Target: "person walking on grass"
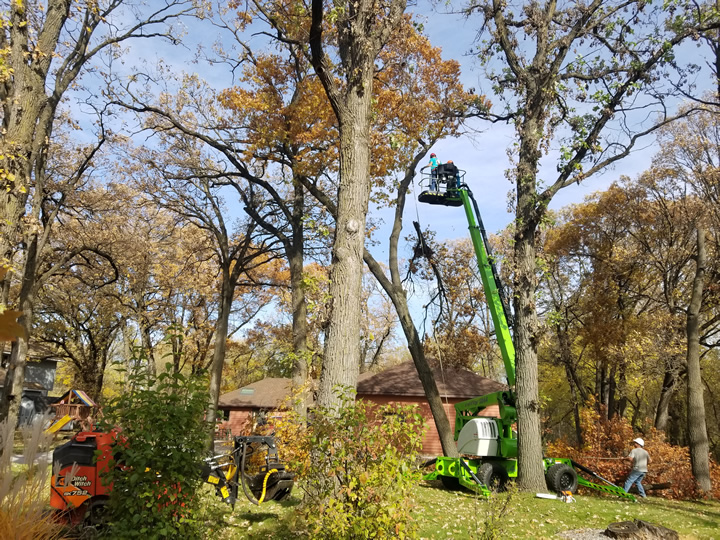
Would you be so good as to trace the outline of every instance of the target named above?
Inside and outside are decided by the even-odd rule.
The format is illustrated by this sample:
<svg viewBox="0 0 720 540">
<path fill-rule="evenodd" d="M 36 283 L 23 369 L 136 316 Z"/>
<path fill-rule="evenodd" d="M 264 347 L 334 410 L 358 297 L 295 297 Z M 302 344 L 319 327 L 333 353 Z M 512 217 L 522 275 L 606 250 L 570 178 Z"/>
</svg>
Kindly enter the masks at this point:
<svg viewBox="0 0 720 540">
<path fill-rule="evenodd" d="M 641 438 L 637 438 L 633 441 L 634 447 L 625 459 L 631 462 L 631 469 L 624 486 L 624 490 L 628 492 L 632 485 L 636 483 L 640 497 L 645 498 L 646 494 L 641 482 L 648 472 L 648 465 L 650 461 L 650 457 L 648 453 L 644 448 L 644 440 Z"/>
</svg>

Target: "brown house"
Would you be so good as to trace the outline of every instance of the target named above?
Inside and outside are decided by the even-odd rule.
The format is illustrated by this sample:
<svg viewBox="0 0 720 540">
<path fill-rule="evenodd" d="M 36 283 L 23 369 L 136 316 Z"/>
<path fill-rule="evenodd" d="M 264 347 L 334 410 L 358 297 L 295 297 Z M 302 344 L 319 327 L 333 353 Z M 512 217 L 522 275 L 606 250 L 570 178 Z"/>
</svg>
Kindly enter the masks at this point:
<svg viewBox="0 0 720 540">
<path fill-rule="evenodd" d="M 221 429 L 227 429 L 234 435 L 244 434 L 260 422 L 271 419 L 273 415 L 280 415 L 291 390 L 291 379 L 285 378 L 267 378 L 251 384 L 220 396 L 217 408 L 223 412 L 224 421 L 221 425 Z"/>
<path fill-rule="evenodd" d="M 359 378 L 356 397 L 382 405 L 392 403 L 417 405 L 426 422 L 428 428 L 423 441 L 422 453 L 429 456 L 440 455 L 442 451 L 436 427 L 419 378 L 412 362 L 408 361 L 377 373 L 364 373 Z M 243 433 L 243 429 L 278 414 L 290 392 L 291 379 L 277 378 L 268 378 L 220 396 L 219 409 L 225 412 L 225 426 L 235 435 Z M 505 385 L 461 368 L 440 367 L 439 363 L 432 362 L 431 366 L 450 424 L 454 428 L 456 403 L 475 397 L 506 389 Z M 498 416 L 497 405 L 484 410 L 485 415 Z"/>
<path fill-rule="evenodd" d="M 427 430 L 423 440 L 422 454 L 431 456 L 442 455 L 442 449 L 436 427 L 419 377 L 412 360 L 376 373 L 366 373 L 361 375 L 358 381 L 357 394 L 358 398 L 372 401 L 379 404 L 397 403 L 404 404 L 416 404 L 426 421 Z M 431 368 L 452 429 L 455 422 L 455 404 L 471 398 L 506 389 L 505 385 L 461 368 L 443 367 L 437 362 L 431 362 Z M 498 406 L 493 406 L 483 411 L 484 416 L 499 416 Z"/>
</svg>

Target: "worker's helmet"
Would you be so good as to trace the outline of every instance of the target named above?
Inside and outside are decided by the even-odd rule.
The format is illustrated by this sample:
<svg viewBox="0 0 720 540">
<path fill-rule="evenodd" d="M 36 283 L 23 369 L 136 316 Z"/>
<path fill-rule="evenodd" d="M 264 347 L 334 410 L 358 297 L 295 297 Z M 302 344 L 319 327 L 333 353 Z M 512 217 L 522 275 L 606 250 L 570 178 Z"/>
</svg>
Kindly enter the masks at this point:
<svg viewBox="0 0 720 540">
<path fill-rule="evenodd" d="M 453 164 L 453 161 L 452 160 L 448 160 L 447 163 L 449 164 Z"/>
<path fill-rule="evenodd" d="M 644 440 L 641 438 L 637 438 L 633 440 L 633 442 L 638 444 L 642 447 L 644 447 Z"/>
<path fill-rule="evenodd" d="M 431 153 L 430 156 L 431 157 L 436 157 L 436 154 L 435 153 Z"/>
</svg>

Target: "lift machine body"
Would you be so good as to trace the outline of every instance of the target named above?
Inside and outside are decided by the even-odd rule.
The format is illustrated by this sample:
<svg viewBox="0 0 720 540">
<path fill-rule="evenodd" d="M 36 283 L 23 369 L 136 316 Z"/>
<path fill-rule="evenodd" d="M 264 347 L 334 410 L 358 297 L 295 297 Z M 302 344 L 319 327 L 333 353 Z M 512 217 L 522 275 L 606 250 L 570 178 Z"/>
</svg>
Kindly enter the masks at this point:
<svg viewBox="0 0 720 540">
<path fill-rule="evenodd" d="M 515 352 L 511 332 L 512 319 L 506 295 L 494 264 L 491 250 L 476 201 L 464 180 L 465 172 L 451 163 L 440 165 L 431 173 L 426 166 L 422 171 L 420 202 L 436 205 L 464 207 L 486 297 L 507 376 L 508 390 L 496 392 L 461 402 L 456 405 L 455 437 L 460 458 L 438 457 L 435 461 L 435 470 L 425 476 L 426 480 L 440 479 L 446 487 L 455 488 L 461 486 L 488 496 L 493 489 L 502 488 L 509 479 L 517 477 L 517 417 L 515 392 Z M 634 496 L 568 458 L 544 458 L 543 462 L 548 489 L 555 492 L 574 491 L 581 486 L 633 500 Z M 493 405 L 498 405 L 499 417 L 481 415 L 482 411 Z M 598 484 L 587 480 L 577 474 L 577 469 L 604 483 Z"/>
</svg>

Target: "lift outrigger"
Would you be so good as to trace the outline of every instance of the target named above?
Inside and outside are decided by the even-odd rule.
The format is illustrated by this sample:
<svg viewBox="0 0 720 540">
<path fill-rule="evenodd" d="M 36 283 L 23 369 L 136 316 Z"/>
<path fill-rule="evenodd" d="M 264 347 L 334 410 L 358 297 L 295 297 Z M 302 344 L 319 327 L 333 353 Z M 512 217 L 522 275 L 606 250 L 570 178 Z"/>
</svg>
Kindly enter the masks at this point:
<svg viewBox="0 0 720 540">
<path fill-rule="evenodd" d="M 440 164 L 432 173 L 427 166 L 421 170 L 421 192 L 418 198 L 423 203 L 455 207 L 464 207 L 486 297 L 504 364 L 509 389 L 470 399 L 456 404 L 455 438 L 461 458 L 440 456 L 434 461 L 435 470 L 424 476 L 426 480 L 440 479 L 447 488 L 464 487 L 488 497 L 493 489 L 501 489 L 509 479 L 517 477 L 517 432 L 512 428 L 517 422 L 515 387 L 515 352 L 511 334 L 512 319 L 506 295 L 494 264 L 491 250 L 476 201 L 464 180 L 465 172 L 451 163 Z M 635 497 L 592 471 L 568 458 L 544 458 L 543 462 L 548 489 L 556 492 L 577 491 L 578 485 L 635 501 Z M 481 416 L 482 411 L 492 405 L 498 405 L 499 417 Z M 605 483 L 597 484 L 578 475 L 578 470 Z"/>
</svg>

